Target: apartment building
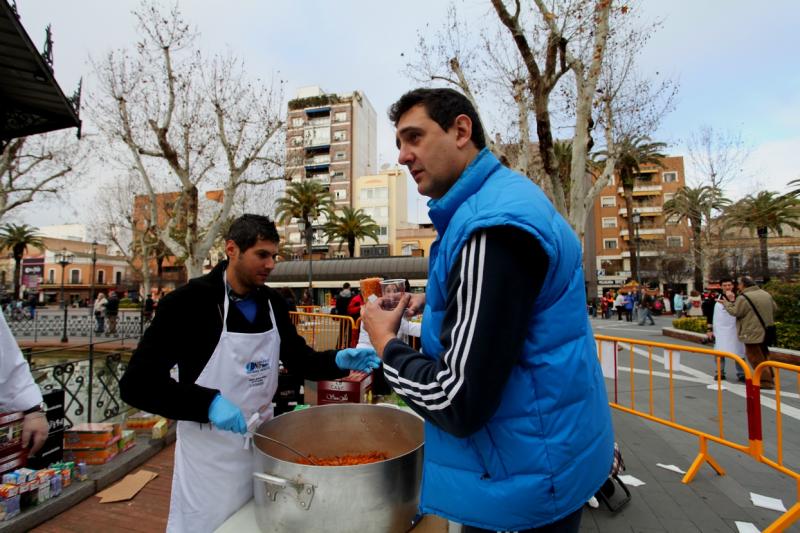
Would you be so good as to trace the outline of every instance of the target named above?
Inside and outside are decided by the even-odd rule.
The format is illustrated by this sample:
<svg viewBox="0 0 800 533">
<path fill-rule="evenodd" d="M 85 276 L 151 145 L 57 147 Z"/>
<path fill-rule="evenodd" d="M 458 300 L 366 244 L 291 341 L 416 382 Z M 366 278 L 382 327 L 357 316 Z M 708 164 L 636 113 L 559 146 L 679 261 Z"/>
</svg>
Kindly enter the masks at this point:
<svg viewBox="0 0 800 533">
<path fill-rule="evenodd" d="M 377 120 L 375 111 L 366 96 L 360 91 L 344 94 L 325 93 L 320 87 L 313 86 L 299 89 L 296 97 L 288 102 L 286 149 L 286 175 L 289 180 L 314 179 L 329 189 L 336 207 L 355 207 L 354 186 L 357 177 L 372 175 L 376 172 L 377 148 Z M 287 245 L 297 249 L 298 254 L 302 253 L 303 241 L 296 225 L 292 224 L 284 228 Z M 327 251 L 327 246 L 318 235 L 314 243 L 314 252 Z M 316 220 L 314 224 L 322 224 L 325 220 Z"/>
<path fill-rule="evenodd" d="M 408 196 L 406 172 L 402 167 L 386 167 L 376 174 L 357 177 L 355 181 L 354 196 L 354 207 L 362 210 L 374 220 L 379 227 L 379 243 L 367 238 L 356 245 L 356 256 L 367 257 L 401 255 L 401 251 L 396 247 L 397 231 L 417 226 L 407 223 L 407 206 Z"/>
<path fill-rule="evenodd" d="M 643 166 L 635 179 L 632 211 L 639 214 L 640 222 L 635 229 L 633 239 L 629 234 L 627 219 L 629 215 L 622 186 L 617 175 L 611 183 L 603 189 L 595 202 L 593 211 L 594 241 L 587 249 L 594 249 L 598 296 L 610 288 L 620 288 L 631 276 L 632 256 L 638 252 L 640 276 L 642 283 L 664 285 L 691 285 L 691 281 L 682 273 L 670 272 L 671 259 L 686 260 L 690 249 L 689 228 L 686 221 L 677 222 L 673 217 L 666 217 L 663 210 L 664 203 L 674 197 L 675 193 L 685 185 L 684 161 L 682 156 L 665 157 L 659 166 L 651 165 Z"/>
</svg>

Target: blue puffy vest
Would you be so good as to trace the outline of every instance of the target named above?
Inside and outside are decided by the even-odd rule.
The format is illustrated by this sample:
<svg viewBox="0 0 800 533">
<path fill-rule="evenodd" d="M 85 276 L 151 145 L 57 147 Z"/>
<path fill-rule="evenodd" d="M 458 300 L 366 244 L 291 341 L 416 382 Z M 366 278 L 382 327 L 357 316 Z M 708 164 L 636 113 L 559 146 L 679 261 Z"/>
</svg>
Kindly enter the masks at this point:
<svg viewBox="0 0 800 533">
<path fill-rule="evenodd" d="M 436 514 L 464 524 L 492 530 L 513 530 L 535 528 L 561 519 L 579 508 L 597 491 L 609 474 L 613 458 L 613 431 L 605 387 L 586 310 L 581 248 L 575 233 L 534 183 L 502 166 L 486 148 L 470 164 L 444 197 L 429 202 L 430 215 L 439 235 L 431 249 L 422 334 L 423 353 L 438 359 L 444 352 L 440 332 L 446 306 L 446 278 L 466 241 L 481 228 L 506 225 L 517 227 L 534 235 L 550 259 L 548 271 L 530 319 L 524 347 L 505 387 L 499 407 L 487 424 L 468 438 L 458 438 L 425 422 L 425 459 L 421 499 L 421 512 Z M 504 332 L 488 331 L 479 334 L 498 335 Z"/>
</svg>

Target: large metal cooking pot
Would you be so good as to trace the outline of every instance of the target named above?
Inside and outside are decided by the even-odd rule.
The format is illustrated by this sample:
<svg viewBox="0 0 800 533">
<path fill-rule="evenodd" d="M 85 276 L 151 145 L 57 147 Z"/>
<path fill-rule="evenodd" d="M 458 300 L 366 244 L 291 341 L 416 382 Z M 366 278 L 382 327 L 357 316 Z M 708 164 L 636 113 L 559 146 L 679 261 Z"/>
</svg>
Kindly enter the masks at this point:
<svg viewBox="0 0 800 533">
<path fill-rule="evenodd" d="M 254 437 L 256 448 L 254 482 L 257 521 L 262 532 L 407 532 L 418 506 L 424 436 L 422 419 L 413 414 L 393 407 L 362 404 L 334 404 L 320 406 L 284 414 L 262 424 L 256 432 L 279 440 L 300 451 L 317 457 L 374 452 L 386 452 L 390 459 L 374 463 L 352 466 L 320 466 L 297 464 L 298 457 L 290 451 L 264 438 Z"/>
</svg>

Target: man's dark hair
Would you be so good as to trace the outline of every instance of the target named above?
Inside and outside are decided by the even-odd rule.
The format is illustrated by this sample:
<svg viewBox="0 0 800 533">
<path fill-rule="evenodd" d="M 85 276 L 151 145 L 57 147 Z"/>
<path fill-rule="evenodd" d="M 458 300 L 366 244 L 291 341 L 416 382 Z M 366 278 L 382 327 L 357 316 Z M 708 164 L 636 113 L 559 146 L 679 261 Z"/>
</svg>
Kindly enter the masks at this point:
<svg viewBox="0 0 800 533">
<path fill-rule="evenodd" d="M 396 126 L 402 116 L 413 107 L 417 105 L 423 105 L 429 117 L 439 125 L 444 131 L 448 131 L 454 124 L 456 117 L 463 114 L 469 117 L 472 122 L 472 129 L 471 140 L 479 150 L 486 146 L 483 128 L 473 105 L 464 95 L 452 89 L 444 88 L 419 88 L 403 94 L 399 100 L 392 105 L 389 110 L 389 118 Z"/>
<path fill-rule="evenodd" d="M 729 282 L 730 283 L 735 283 L 733 279 L 729 277 L 725 277 L 720 279 L 720 285 L 723 283 Z"/>
<path fill-rule="evenodd" d="M 251 214 L 244 214 L 235 220 L 231 225 L 225 238 L 227 240 L 233 240 L 239 248 L 242 253 L 256 244 L 257 240 L 265 240 L 276 243 L 280 243 L 280 238 L 274 223 L 269 217 L 261 215 Z"/>
</svg>

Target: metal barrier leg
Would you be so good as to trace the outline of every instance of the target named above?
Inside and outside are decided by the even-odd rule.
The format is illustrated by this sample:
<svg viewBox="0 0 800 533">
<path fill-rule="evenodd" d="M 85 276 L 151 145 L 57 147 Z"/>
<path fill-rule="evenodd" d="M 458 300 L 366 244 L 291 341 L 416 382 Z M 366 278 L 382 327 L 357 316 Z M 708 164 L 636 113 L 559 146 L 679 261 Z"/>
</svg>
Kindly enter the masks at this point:
<svg viewBox="0 0 800 533">
<path fill-rule="evenodd" d="M 765 529 L 764 529 L 762 533 L 778 533 L 782 532 L 792 525 L 800 516 L 800 502 L 798 502 L 785 513 L 769 526 Z"/>
<path fill-rule="evenodd" d="M 700 436 L 700 451 L 689 469 L 682 479 L 683 484 L 689 484 L 693 480 L 703 463 L 707 463 L 716 471 L 718 475 L 725 475 L 725 471 L 708 452 L 708 446 L 706 438 L 704 436 Z"/>
</svg>

